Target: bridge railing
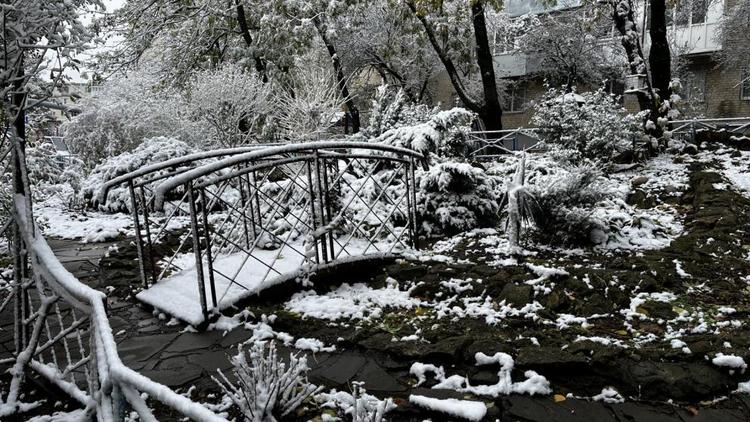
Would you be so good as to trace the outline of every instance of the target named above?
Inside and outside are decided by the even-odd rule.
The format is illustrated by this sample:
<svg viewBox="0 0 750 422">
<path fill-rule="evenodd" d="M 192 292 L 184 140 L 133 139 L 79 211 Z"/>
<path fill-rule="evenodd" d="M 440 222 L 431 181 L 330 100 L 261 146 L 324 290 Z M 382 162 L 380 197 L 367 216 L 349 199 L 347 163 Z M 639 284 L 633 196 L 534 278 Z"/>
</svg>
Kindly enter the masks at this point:
<svg viewBox="0 0 750 422">
<path fill-rule="evenodd" d="M 742 117 L 738 118 L 695 119 L 683 120 L 670 121 L 672 137 L 679 137 L 694 142 L 696 138 L 696 134 L 702 131 L 718 131 L 722 130 L 732 135 L 741 136 L 746 136 L 750 135 L 750 117 Z"/>
<path fill-rule="evenodd" d="M 184 417 L 204 421 L 226 421 L 203 406 L 136 372 L 124 365 L 120 359 L 108 319 L 105 294 L 83 284 L 62 266 L 34 223 L 27 179 L 23 184 L 26 195 L 16 194 L 13 199 L 12 251 L 14 256 L 14 281 L 8 295 L 0 300 L 0 316 L 13 315 L 14 348 L 12 357 L 3 359 L 2 363 L 11 365 L 11 382 L 5 397 L 0 397 L 0 419 L 26 408 L 19 391 L 27 369 L 31 369 L 84 406 L 84 413 L 101 421 L 124 421 L 127 413 L 134 410 L 143 421 L 156 421 L 145 395 Z M 26 175 L 25 165 L 21 164 L 22 168 L 17 168 L 16 175 Z M 16 152 L 20 155 L 19 163 L 25 163 L 21 152 Z"/>
<path fill-rule="evenodd" d="M 477 160 L 489 160 L 516 151 L 531 151 L 540 150 L 544 144 L 538 137 L 539 128 L 517 128 L 513 129 L 488 131 L 475 131 L 469 132 L 469 158 Z"/>
<path fill-rule="evenodd" d="M 146 172 L 139 172 L 140 182 L 124 176 L 120 183 L 133 183 L 133 189 L 144 190 L 135 194 L 134 215 L 138 242 L 146 260 L 141 273 L 144 288 L 161 282 L 160 289 L 138 293 L 139 299 L 173 315 L 169 306 L 185 307 L 165 298 L 171 294 L 163 281 L 174 283 L 178 280 L 197 282 L 198 288 L 175 284 L 173 289 L 191 289 L 198 310 L 186 321 L 197 325 L 207 320 L 210 311 L 223 309 L 271 284 L 302 275 L 319 268 L 346 261 L 392 255 L 396 252 L 417 246 L 416 195 L 415 166 L 425 158 L 415 151 L 381 144 L 340 141 L 321 141 L 281 146 L 274 146 L 234 155 L 154 181 Z M 174 214 L 179 212 L 188 220 L 176 244 L 168 255 L 155 256 L 155 245 L 169 229 Z"/>
</svg>

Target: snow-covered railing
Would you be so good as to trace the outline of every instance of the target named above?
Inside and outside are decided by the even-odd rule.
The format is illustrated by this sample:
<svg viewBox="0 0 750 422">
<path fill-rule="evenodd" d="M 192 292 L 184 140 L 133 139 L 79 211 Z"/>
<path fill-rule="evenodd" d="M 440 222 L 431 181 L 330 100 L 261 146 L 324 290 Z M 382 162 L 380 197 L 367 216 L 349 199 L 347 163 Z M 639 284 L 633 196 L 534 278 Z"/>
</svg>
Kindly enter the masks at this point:
<svg viewBox="0 0 750 422">
<path fill-rule="evenodd" d="M 535 133 L 539 130 L 535 128 L 517 128 L 513 129 L 488 131 L 475 131 L 469 132 L 469 145 L 470 147 L 469 158 L 481 160 L 482 159 L 490 159 L 516 151 L 533 151 L 540 148 L 544 144 Z"/>
<path fill-rule="evenodd" d="M 195 325 L 208 321 L 209 313 L 222 310 L 266 287 L 320 268 L 352 260 L 387 256 L 417 246 L 416 197 L 415 167 L 425 156 L 412 150 L 383 144 L 345 141 L 322 141 L 270 147 L 233 155 L 163 178 L 150 192 L 133 195 L 136 239 L 141 257 L 141 275 L 145 290 L 137 295 L 139 299 Z M 185 211 L 190 218 L 188 233 L 182 233 L 179 244 L 167 256 L 155 256 L 155 246 L 169 230 L 167 221 L 178 210 Z M 185 303 L 185 292 L 189 288 L 193 303 Z M 138 177 L 150 180 L 147 172 L 139 172 Z M 198 288 L 185 286 L 186 282 L 197 283 Z"/>
<path fill-rule="evenodd" d="M 696 132 L 705 131 L 726 131 L 727 133 L 739 136 L 745 136 L 750 135 L 750 117 L 740 117 L 738 118 L 724 118 L 702 119 L 676 120 L 670 122 L 672 135 L 686 137 L 691 141 L 695 141 Z"/>
<path fill-rule="evenodd" d="M 12 378 L 6 397 L 0 397 L 0 419 L 33 408 L 36 403 L 24 403 L 20 390 L 27 369 L 31 369 L 83 405 L 85 416 L 95 416 L 98 421 L 124 421 L 129 412 L 136 412 L 142 421 L 156 421 L 148 401 L 158 401 L 164 406 L 185 417 L 202 421 L 226 421 L 203 406 L 136 372 L 124 365 L 121 361 L 108 319 L 106 307 L 106 295 L 83 284 L 63 267 L 35 225 L 29 197 L 17 193 L 13 199 L 13 229 L 14 281 L 11 295 L 0 301 L 0 315 L 14 314 L 14 356 L 3 363 L 12 365 L 10 372 Z M 19 176 L 27 174 L 24 168 L 16 169 Z M 24 183 L 24 191 L 29 192 L 28 183 Z"/>
</svg>

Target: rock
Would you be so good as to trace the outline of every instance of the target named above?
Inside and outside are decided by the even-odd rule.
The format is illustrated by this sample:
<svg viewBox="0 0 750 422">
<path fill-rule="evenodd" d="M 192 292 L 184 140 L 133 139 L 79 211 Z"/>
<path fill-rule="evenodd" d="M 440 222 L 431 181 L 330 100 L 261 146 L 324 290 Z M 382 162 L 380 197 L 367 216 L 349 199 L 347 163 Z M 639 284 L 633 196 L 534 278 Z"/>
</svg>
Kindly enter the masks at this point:
<svg viewBox="0 0 750 422">
<path fill-rule="evenodd" d="M 647 176 L 638 176 L 631 179 L 631 184 L 633 187 L 637 187 L 642 185 L 649 181 L 649 177 Z"/>
<path fill-rule="evenodd" d="M 672 310 L 672 304 L 663 302 L 649 300 L 642 304 L 638 309 L 640 313 L 640 311 L 651 318 L 669 320 L 674 318 L 678 315 Z"/>
<path fill-rule="evenodd" d="M 508 303 L 513 305 L 516 307 L 521 307 L 526 304 L 531 302 L 533 295 L 533 291 L 532 286 L 526 285 L 519 285 L 512 283 L 507 283 L 499 294 L 498 300 L 504 300 Z"/>
<path fill-rule="evenodd" d="M 655 206 L 655 199 L 648 196 L 643 190 L 637 189 L 635 191 L 627 195 L 626 202 L 630 205 L 632 205 L 638 208 L 645 209 L 651 208 Z"/>
<path fill-rule="evenodd" d="M 681 153 L 684 154 L 690 155 L 694 155 L 698 153 L 698 148 L 696 145 L 692 144 L 687 144 L 682 148 Z"/>
</svg>

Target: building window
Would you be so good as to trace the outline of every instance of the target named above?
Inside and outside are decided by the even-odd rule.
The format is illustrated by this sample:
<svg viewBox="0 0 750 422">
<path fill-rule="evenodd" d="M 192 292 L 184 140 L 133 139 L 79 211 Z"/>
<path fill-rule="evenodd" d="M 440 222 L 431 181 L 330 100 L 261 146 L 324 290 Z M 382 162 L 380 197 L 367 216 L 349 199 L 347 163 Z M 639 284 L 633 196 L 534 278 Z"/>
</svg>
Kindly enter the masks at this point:
<svg viewBox="0 0 750 422">
<path fill-rule="evenodd" d="M 522 112 L 525 110 L 526 100 L 526 84 L 521 82 L 516 82 L 506 88 L 504 98 L 504 111 L 511 112 Z"/>
<path fill-rule="evenodd" d="M 706 92 L 706 70 L 693 70 L 687 74 L 683 86 L 684 98 L 689 101 L 702 103 L 705 102 Z"/>
<path fill-rule="evenodd" d="M 741 73 L 740 88 L 740 98 L 743 100 L 750 100 L 750 68 L 744 68 Z"/>
<path fill-rule="evenodd" d="M 667 25 L 671 24 L 671 20 L 678 26 L 683 26 L 701 24 L 706 22 L 706 18 L 710 2 L 709 0 L 688 0 L 679 2 L 677 6 L 674 9 L 674 17 L 670 16 L 670 10 L 667 11 Z"/>
</svg>

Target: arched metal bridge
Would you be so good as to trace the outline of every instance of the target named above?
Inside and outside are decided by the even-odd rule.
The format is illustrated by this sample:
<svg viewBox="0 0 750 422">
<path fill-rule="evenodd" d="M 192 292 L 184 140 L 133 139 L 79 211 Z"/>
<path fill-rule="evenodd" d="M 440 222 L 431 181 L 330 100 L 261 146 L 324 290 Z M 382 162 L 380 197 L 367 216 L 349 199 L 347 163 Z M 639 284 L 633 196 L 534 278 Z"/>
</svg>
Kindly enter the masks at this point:
<svg viewBox="0 0 750 422">
<path fill-rule="evenodd" d="M 425 158 L 415 151 L 383 144 L 327 141 L 301 144 L 215 151 L 183 157 L 140 169 L 112 180 L 103 187 L 97 201 L 104 205 L 114 189 L 127 189 L 135 228 L 143 291 L 136 295 L 138 299 L 194 325 L 207 321 L 210 316 L 270 286 L 304 276 L 319 269 L 355 260 L 389 257 L 417 246 L 417 229 L 415 167 Z M 179 232 L 177 245 L 165 255 L 157 245 Z"/>
</svg>

